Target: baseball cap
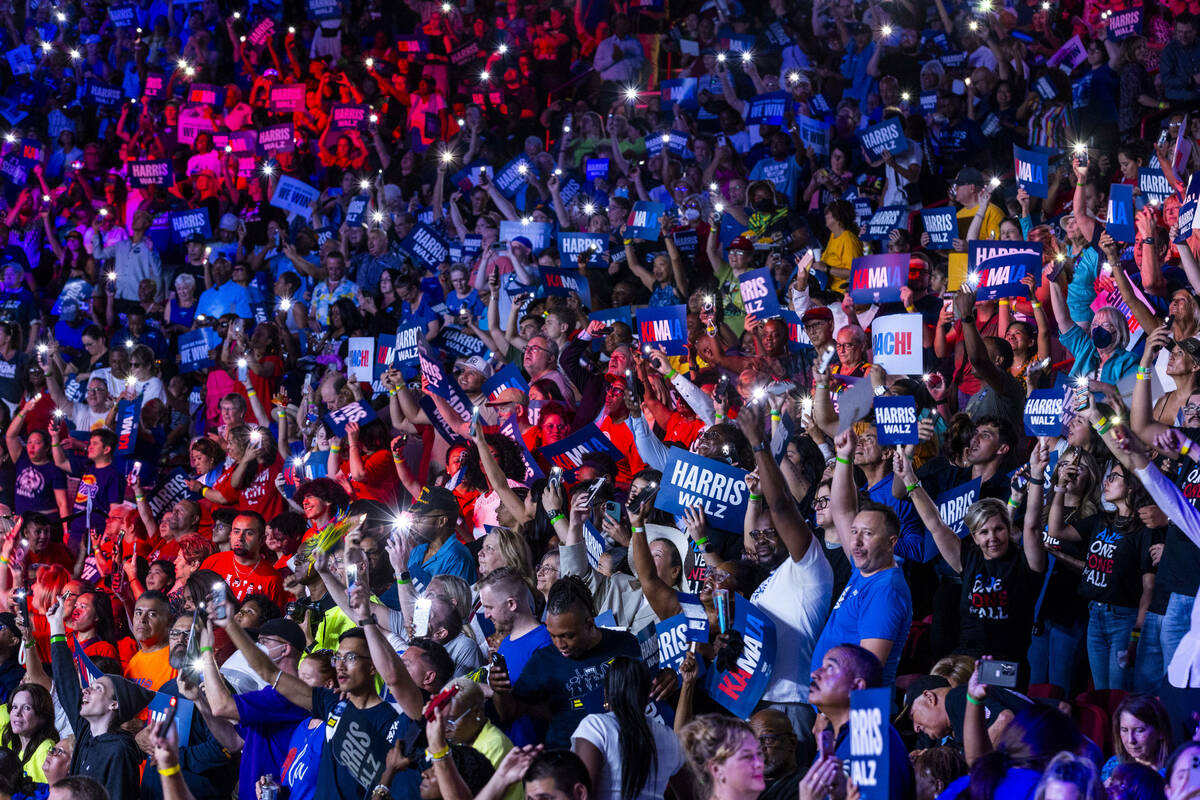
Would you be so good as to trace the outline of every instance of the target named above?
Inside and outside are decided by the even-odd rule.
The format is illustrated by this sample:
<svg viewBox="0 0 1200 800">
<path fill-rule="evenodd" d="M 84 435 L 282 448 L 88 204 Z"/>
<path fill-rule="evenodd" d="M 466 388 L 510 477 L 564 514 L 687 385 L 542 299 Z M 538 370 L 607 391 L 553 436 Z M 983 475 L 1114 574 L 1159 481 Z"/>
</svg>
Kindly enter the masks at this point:
<svg viewBox="0 0 1200 800">
<path fill-rule="evenodd" d="M 517 236 L 510 240 L 511 244 L 519 244 L 531 250 L 533 249 L 532 242 L 527 236 Z"/>
<path fill-rule="evenodd" d="M 1178 346 L 1186 352 L 1198 363 L 1200 363 L 1200 340 L 1193 337 L 1189 337 L 1178 342 Z"/>
<path fill-rule="evenodd" d="M 828 308 L 823 306 L 812 306 L 803 315 L 801 319 L 802 323 L 806 323 L 812 320 L 817 320 L 833 322 L 834 318 L 832 311 Z"/>
<path fill-rule="evenodd" d="M 738 250 L 746 252 L 753 252 L 754 248 L 753 242 L 747 236 L 738 236 L 729 245 L 729 251 L 733 251 Z"/>
<path fill-rule="evenodd" d="M 527 406 L 529 403 L 528 397 L 524 391 L 516 387 L 509 387 L 500 391 L 495 398 L 486 402 L 485 405 L 490 406 L 497 406 L 512 403 Z"/>
<path fill-rule="evenodd" d="M 934 675 L 924 675 L 913 681 L 905 691 L 902 709 L 896 719 L 897 722 L 910 714 L 914 700 L 925 692 L 941 688 L 950 688 L 950 683 L 945 677 Z"/>
<path fill-rule="evenodd" d="M 443 487 L 431 486 L 426 486 L 422 490 L 420 495 L 413 502 L 409 509 L 410 513 L 423 516 L 427 515 L 446 514 L 456 517 L 460 514 L 460 508 L 454 494 L 449 490 Z"/>
<path fill-rule="evenodd" d="M 955 185 L 972 185 L 983 186 L 986 182 L 983 175 L 978 169 L 971 167 L 962 167 L 959 171 L 955 179 Z"/>
<path fill-rule="evenodd" d="M 203 236 L 199 233 L 194 233 L 185 238 L 185 243 L 189 244 L 194 243 L 203 243 L 205 240 Z"/>
<path fill-rule="evenodd" d="M 17 624 L 17 618 L 15 614 L 11 612 L 0 612 L 0 628 L 7 628 L 13 635 L 19 639 L 21 638 L 21 633 Z"/>
<path fill-rule="evenodd" d="M 232 232 L 237 230 L 238 224 L 238 218 L 233 214 L 227 213 L 221 216 L 218 229 Z"/>
<path fill-rule="evenodd" d="M 265 621 L 256 628 L 246 630 L 256 641 L 262 635 L 274 636 L 287 642 L 298 652 L 303 652 L 307 644 L 303 631 L 297 623 L 288 618 L 276 618 Z"/>
<path fill-rule="evenodd" d="M 471 369 L 481 373 L 486 378 L 491 377 L 492 373 L 492 369 L 488 361 L 481 356 L 476 355 L 457 360 L 455 364 L 455 369 Z"/>
</svg>

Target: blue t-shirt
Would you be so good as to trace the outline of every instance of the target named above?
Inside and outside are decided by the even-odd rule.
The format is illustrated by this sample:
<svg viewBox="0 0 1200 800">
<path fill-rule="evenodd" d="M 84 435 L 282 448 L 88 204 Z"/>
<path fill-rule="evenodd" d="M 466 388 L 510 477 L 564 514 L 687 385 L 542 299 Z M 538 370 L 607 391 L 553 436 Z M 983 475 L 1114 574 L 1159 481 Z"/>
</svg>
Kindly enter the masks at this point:
<svg viewBox="0 0 1200 800">
<path fill-rule="evenodd" d="M 510 681 L 513 685 L 520 676 L 533 653 L 541 648 L 550 646 L 552 642 L 545 626 L 541 624 L 515 641 L 511 636 L 506 636 L 501 642 L 497 651 L 504 657 Z"/>
<path fill-rule="evenodd" d="M 1094 284 L 1099 274 L 1099 252 L 1093 245 L 1084 248 L 1075 261 L 1072 278 L 1067 287 L 1066 302 L 1071 318 L 1079 324 L 1090 322 L 1094 314 L 1090 306 L 1096 296 Z M 1102 232 L 1097 225 L 1097 236 Z"/>
<path fill-rule="evenodd" d="M 884 667 L 884 684 L 889 685 L 895 680 L 898 664 L 912 621 L 912 603 L 910 590 L 900 568 L 888 568 L 864 577 L 856 567 L 852 567 L 851 578 L 837 601 L 813 651 L 812 670 L 819 669 L 828 650 L 842 643 L 858 644 L 865 639 L 886 639 L 894 642 Z"/>
<path fill-rule="evenodd" d="M 892 509 L 900 520 L 900 535 L 895 548 L 896 555 L 904 559 L 918 561 L 922 559 L 924 540 L 924 528 L 911 500 L 898 500 L 892 496 L 893 477 L 889 475 L 868 489 L 870 499 Z"/>
<path fill-rule="evenodd" d="M 289 749 L 299 726 L 312 718 L 310 714 L 268 686 L 264 689 L 233 695 L 240 719 L 237 729 L 244 741 L 239 772 L 239 797 L 255 797 L 255 784 L 261 776 L 268 773 L 281 780 L 280 770 L 289 754 Z"/>
<path fill-rule="evenodd" d="M 896 800 L 913 800 L 916 796 L 915 779 L 906 746 L 893 725 L 885 723 L 888 734 L 888 796 Z M 846 724 L 840 730 L 834 753 L 842 762 L 844 768 L 849 769 L 851 750 L 850 724 Z"/>
<path fill-rule="evenodd" d="M 1100 366 L 1099 355 L 1090 337 L 1077 324 L 1059 336 L 1064 347 L 1076 358 L 1071 371 L 1071 376 L 1090 375 Z M 1134 352 L 1118 348 L 1100 368 L 1100 380 L 1116 386 L 1122 378 L 1134 373 L 1139 363 L 1140 357 Z"/>
<path fill-rule="evenodd" d="M 314 800 L 316 784 L 314 778 L 318 769 L 325 743 L 325 725 L 323 720 L 309 719 L 307 723 L 296 726 L 289 740 L 284 760 L 280 762 L 281 784 L 289 788 L 289 800 Z M 239 792 L 239 797 L 247 796 Z"/>
<path fill-rule="evenodd" d="M 432 557 L 428 562 L 422 563 L 430 544 L 424 543 L 413 549 L 408 562 L 408 568 L 418 591 L 422 591 L 434 576 L 446 574 L 461 577 L 469 584 L 473 584 L 477 581 L 476 562 L 467 548 L 452 535 Z"/>
<path fill-rule="evenodd" d="M 333 747 L 325 747 L 321 754 L 317 778 L 317 796 L 325 800 L 359 800 L 364 795 L 364 791 L 350 771 L 334 758 Z M 390 744 L 404 737 L 410 722 L 407 717 L 399 714 L 385 701 L 366 709 L 355 709 L 372 734 L 384 739 Z M 349 701 L 341 701 L 339 692 L 319 687 L 312 690 L 312 717 L 334 725 L 340 720 Z"/>
</svg>

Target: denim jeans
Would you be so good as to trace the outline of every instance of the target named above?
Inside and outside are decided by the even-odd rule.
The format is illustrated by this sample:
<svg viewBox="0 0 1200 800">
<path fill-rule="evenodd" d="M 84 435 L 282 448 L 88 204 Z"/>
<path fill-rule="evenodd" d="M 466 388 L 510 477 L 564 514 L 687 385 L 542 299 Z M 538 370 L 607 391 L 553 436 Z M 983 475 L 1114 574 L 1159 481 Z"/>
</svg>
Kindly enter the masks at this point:
<svg viewBox="0 0 1200 800">
<path fill-rule="evenodd" d="M 1137 648 L 1133 682 L 1134 692 L 1155 693 L 1165 674 L 1165 665 L 1161 640 L 1161 624 L 1164 616 L 1147 611 Z"/>
<path fill-rule="evenodd" d="M 1118 606 L 1105 603 L 1091 602 L 1087 635 L 1087 650 L 1095 690 L 1117 689 L 1129 690 L 1132 684 L 1133 666 L 1121 667 L 1118 660 L 1118 653 L 1128 647 L 1131 632 L 1136 621 L 1137 608 Z"/>
<path fill-rule="evenodd" d="M 1072 679 L 1077 661 L 1084 653 L 1083 647 L 1086 635 L 1086 623 L 1082 618 L 1071 624 L 1065 625 L 1047 620 L 1043 622 L 1041 633 L 1032 637 L 1028 655 L 1031 685 L 1048 683 L 1062 688 L 1066 696 L 1070 697 L 1077 693 L 1072 690 Z"/>
<path fill-rule="evenodd" d="M 1164 667 L 1169 664 L 1180 642 L 1191 626 L 1191 615 L 1195 599 L 1193 595 L 1171 593 L 1161 624 L 1160 637 Z"/>
</svg>

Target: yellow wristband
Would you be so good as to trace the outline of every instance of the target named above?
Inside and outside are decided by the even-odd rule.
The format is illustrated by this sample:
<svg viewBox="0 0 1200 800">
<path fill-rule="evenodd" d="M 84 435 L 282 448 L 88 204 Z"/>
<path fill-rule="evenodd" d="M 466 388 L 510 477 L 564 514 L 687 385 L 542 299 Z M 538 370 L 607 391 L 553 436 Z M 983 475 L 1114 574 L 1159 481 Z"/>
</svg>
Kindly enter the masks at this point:
<svg viewBox="0 0 1200 800">
<path fill-rule="evenodd" d="M 169 777 L 180 774 L 182 768 L 177 764 L 166 769 L 158 769 L 158 774 L 162 777 Z"/>
<path fill-rule="evenodd" d="M 1035 300 L 1031 302 L 1031 304 L 1033 309 L 1039 309 L 1042 307 L 1042 303 Z"/>
</svg>

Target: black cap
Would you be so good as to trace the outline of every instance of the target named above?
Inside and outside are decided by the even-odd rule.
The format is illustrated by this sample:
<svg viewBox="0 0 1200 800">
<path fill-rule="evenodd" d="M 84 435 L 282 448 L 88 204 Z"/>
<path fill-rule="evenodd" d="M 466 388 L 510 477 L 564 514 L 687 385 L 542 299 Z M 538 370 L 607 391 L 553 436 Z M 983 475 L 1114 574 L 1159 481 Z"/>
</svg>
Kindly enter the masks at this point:
<svg viewBox="0 0 1200 800">
<path fill-rule="evenodd" d="M 185 243 L 189 244 L 194 243 L 203 243 L 205 240 L 203 236 L 199 233 L 194 233 L 185 238 Z"/>
<path fill-rule="evenodd" d="M 415 499 L 409 510 L 412 514 L 424 516 L 428 515 L 447 514 L 456 518 L 462 512 L 453 492 L 442 487 L 432 486 L 427 486 L 422 489 L 420 496 Z"/>
<path fill-rule="evenodd" d="M 977 169 L 973 167 L 964 167 L 959 170 L 955 179 L 955 185 L 972 185 L 983 186 L 986 182 L 982 173 Z"/>
<path fill-rule="evenodd" d="M 950 683 L 945 677 L 934 675 L 926 675 L 918 678 L 911 683 L 905 691 L 903 706 L 897 718 L 897 723 L 910 713 L 912 705 L 915 699 L 927 691 L 942 688 L 950 688 Z"/>
<path fill-rule="evenodd" d="M 298 654 L 305 650 L 307 643 L 303 630 L 296 622 L 286 618 L 275 618 L 265 622 L 256 628 L 246 631 L 256 640 L 263 635 L 276 637 L 288 642 Z"/>
<path fill-rule="evenodd" d="M 118 704 L 117 720 L 120 725 L 134 718 L 149 705 L 155 693 L 134 682 L 117 675 L 107 674 L 102 677 L 111 681 L 114 688 L 114 694 Z"/>
<path fill-rule="evenodd" d="M 1191 337 L 1178 341 L 1178 346 L 1186 352 L 1198 363 L 1200 363 L 1200 340 Z"/>
</svg>

